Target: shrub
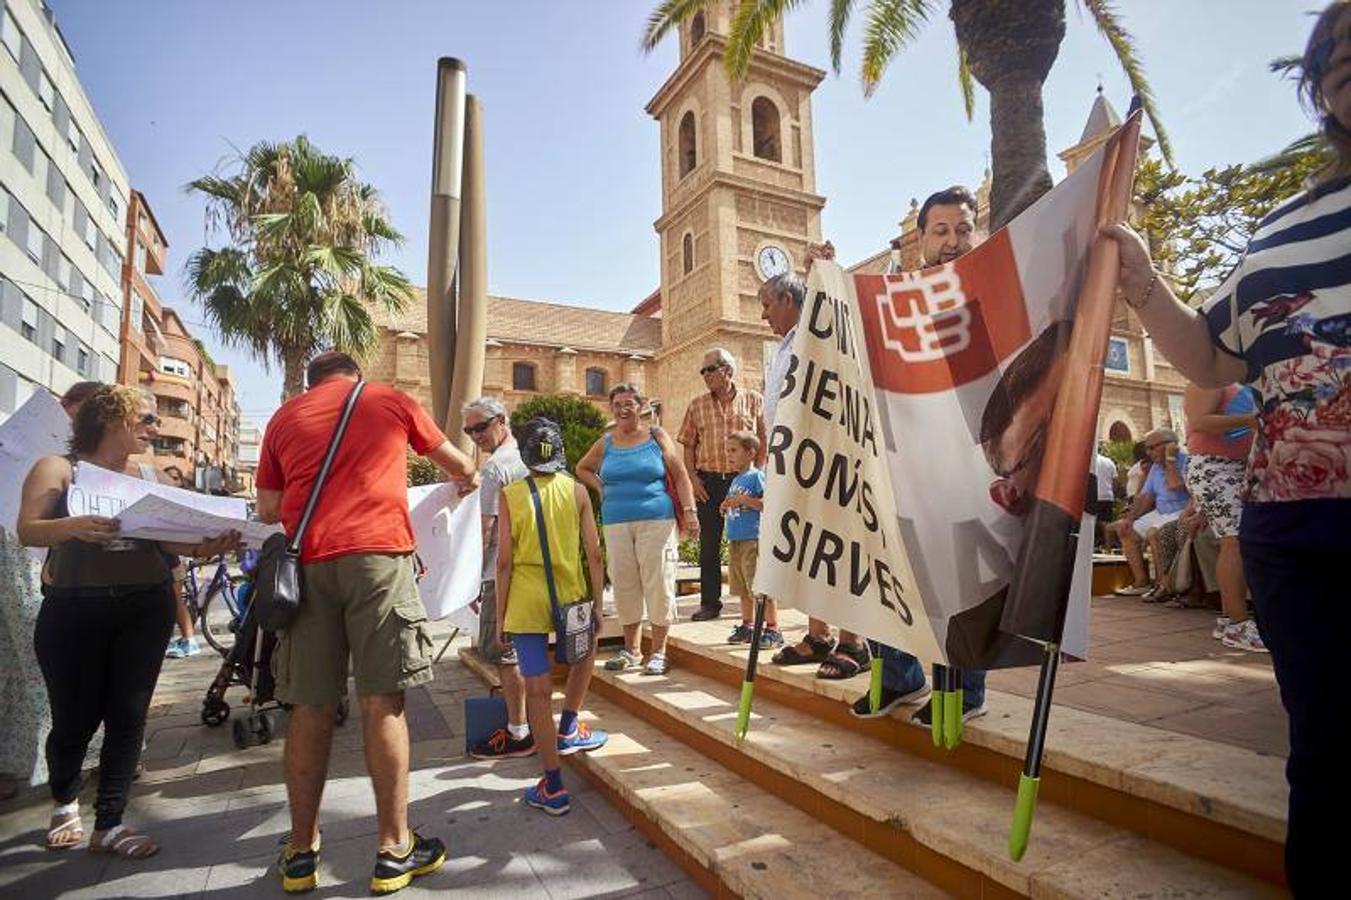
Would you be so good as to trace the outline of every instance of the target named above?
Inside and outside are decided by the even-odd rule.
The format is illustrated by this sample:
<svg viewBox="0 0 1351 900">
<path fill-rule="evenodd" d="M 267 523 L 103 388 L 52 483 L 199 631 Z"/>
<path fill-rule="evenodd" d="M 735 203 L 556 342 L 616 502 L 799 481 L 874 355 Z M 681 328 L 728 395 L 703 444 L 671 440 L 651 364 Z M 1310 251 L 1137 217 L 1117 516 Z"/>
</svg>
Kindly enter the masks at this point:
<svg viewBox="0 0 1351 900">
<path fill-rule="evenodd" d="M 439 483 L 446 480 L 444 473 L 435 463 L 409 450 L 407 454 L 407 478 L 409 487 Z"/>
<path fill-rule="evenodd" d="M 568 472 L 575 472 L 576 463 L 603 433 L 607 424 L 606 418 L 591 402 L 579 397 L 569 395 L 547 394 L 530 398 L 516 407 L 512 414 L 513 426 L 518 426 L 535 417 L 547 417 L 560 426 L 565 447 Z"/>
</svg>

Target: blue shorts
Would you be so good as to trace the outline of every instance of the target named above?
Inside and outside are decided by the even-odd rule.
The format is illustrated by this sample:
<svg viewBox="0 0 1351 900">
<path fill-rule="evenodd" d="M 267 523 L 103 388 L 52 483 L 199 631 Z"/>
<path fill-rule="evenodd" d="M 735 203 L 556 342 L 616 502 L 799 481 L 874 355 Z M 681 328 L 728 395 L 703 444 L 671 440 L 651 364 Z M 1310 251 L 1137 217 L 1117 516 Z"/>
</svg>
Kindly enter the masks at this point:
<svg viewBox="0 0 1351 900">
<path fill-rule="evenodd" d="M 512 644 L 515 649 L 520 673 L 522 677 L 534 677 L 551 674 L 552 666 L 548 650 L 548 634 L 534 633 L 513 633 Z"/>
</svg>

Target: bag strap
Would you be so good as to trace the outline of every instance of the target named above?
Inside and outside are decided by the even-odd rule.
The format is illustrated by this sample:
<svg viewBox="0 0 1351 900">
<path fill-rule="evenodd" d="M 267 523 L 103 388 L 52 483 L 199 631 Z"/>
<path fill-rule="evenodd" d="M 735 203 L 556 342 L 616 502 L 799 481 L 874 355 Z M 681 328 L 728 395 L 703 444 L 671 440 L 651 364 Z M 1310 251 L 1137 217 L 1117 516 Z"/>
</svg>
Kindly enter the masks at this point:
<svg viewBox="0 0 1351 900">
<path fill-rule="evenodd" d="M 349 394 L 328 446 L 327 451 L 309 495 L 306 505 L 296 531 L 288 543 L 287 550 L 292 553 L 299 553 L 306 532 L 318 503 L 319 497 L 348 426 L 357 401 L 365 386 L 365 382 L 359 379 Z"/>
<path fill-rule="evenodd" d="M 525 479 L 530 493 L 540 540 L 543 564 L 552 610 L 557 614 L 559 606 L 548 539 L 548 534 L 539 494 L 533 474 Z"/>
</svg>

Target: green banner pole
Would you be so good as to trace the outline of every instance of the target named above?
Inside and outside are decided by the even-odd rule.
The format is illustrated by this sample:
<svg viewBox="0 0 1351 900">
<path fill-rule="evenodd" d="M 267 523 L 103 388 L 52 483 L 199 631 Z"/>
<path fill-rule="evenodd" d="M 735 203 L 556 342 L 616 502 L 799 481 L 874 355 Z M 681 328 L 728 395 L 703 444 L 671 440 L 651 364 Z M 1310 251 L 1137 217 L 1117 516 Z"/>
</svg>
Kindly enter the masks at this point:
<svg viewBox="0 0 1351 900">
<path fill-rule="evenodd" d="M 1024 767 L 1020 780 L 1008 845 L 1010 858 L 1017 862 L 1021 860 L 1027 848 L 1034 817 L 1051 702 L 1060 654 L 1058 642 L 1047 643 L 1040 673 Z"/>
<path fill-rule="evenodd" d="M 883 661 L 879 655 L 874 655 L 871 662 L 869 697 L 869 704 L 870 712 L 875 715 L 880 710 L 883 686 Z"/>
<path fill-rule="evenodd" d="M 734 731 L 735 742 L 739 745 L 744 741 L 748 731 L 760 641 L 763 633 L 765 610 L 765 597 L 760 595 L 756 597 L 754 625 L 745 674 L 743 681 Z"/>
</svg>

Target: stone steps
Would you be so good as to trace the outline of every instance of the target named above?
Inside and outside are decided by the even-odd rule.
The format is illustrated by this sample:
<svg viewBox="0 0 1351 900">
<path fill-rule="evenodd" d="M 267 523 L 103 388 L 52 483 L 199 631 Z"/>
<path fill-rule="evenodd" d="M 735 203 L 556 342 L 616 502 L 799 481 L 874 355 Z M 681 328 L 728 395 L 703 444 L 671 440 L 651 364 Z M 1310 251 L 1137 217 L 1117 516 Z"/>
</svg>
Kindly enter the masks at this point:
<svg viewBox="0 0 1351 900">
<path fill-rule="evenodd" d="M 1270 883 L 1283 883 L 1283 845 L 1287 796 L 1283 759 L 1232 746 L 1056 705 L 1050 717 L 1040 799 Z M 966 724 L 963 744 L 951 752 L 933 746 L 929 733 L 906 722 L 913 708 L 903 707 L 883 719 L 859 720 L 848 713 L 848 704 L 867 691 L 866 675 L 844 682 L 816 679 L 813 666 L 780 668 L 762 659 L 757 676 L 756 705 L 766 700 L 786 704 L 819 720 L 890 745 L 918 757 L 995 783 L 1012 791 L 1021 770 L 1032 711 L 1030 699 L 991 690 L 986 692 L 990 714 Z M 727 630 L 725 622 L 687 623 L 673 626 L 667 652 L 677 675 L 689 671 L 739 691 L 748 650 L 723 644 Z"/>
<path fill-rule="evenodd" d="M 679 668 L 664 677 L 609 673 L 598 667 L 592 693 L 628 713 L 626 719 L 598 710 L 598 725 L 620 732 L 620 754 L 627 729 L 639 729 L 649 743 L 655 725 L 705 761 L 725 768 L 841 835 L 951 894 L 961 897 L 1115 897 L 1119 896 L 1276 897 L 1283 894 L 1276 886 L 1188 855 L 1164 843 L 1051 802 L 1040 803 L 1027 855 L 1017 864 L 1007 857 L 1007 838 L 1016 778 L 1003 784 L 904 750 L 855 728 L 824 721 L 794 704 L 777 702 L 758 694 L 748 739 L 738 747 L 733 736 L 738 690 L 717 679 Z M 813 854 L 813 864 L 843 878 L 853 862 L 822 853 Z M 603 765 L 603 758 L 577 761 L 579 765 Z M 772 833 L 772 822 L 756 820 L 763 832 Z M 906 725 L 928 742 L 925 731 Z"/>
<path fill-rule="evenodd" d="M 869 850 L 695 750 L 653 725 L 594 694 L 587 702 L 587 719 L 610 732 L 610 741 L 599 751 L 566 758 L 652 841 L 712 896 L 731 896 L 771 900 L 892 897 L 937 900 L 950 895 L 916 875 Z M 462 652 L 461 659 L 489 685 L 496 685 L 496 674 L 470 653 Z"/>
</svg>

